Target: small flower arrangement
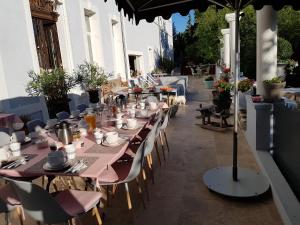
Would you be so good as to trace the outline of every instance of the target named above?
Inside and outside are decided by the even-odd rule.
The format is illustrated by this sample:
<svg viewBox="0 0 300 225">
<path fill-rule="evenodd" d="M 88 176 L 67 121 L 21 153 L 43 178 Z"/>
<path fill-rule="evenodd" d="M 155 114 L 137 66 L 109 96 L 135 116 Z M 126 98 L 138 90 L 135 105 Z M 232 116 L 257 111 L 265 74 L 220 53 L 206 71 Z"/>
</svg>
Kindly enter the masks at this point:
<svg viewBox="0 0 300 225">
<path fill-rule="evenodd" d="M 238 83 L 238 90 L 244 93 L 245 92 L 246 92 L 252 88 L 254 83 L 254 80 L 249 79 L 245 79 L 241 81 Z"/>
<path fill-rule="evenodd" d="M 222 79 L 226 81 L 229 82 L 229 81 L 231 77 L 231 72 L 230 68 L 223 68 L 223 72 L 221 76 L 221 80 Z"/>
<path fill-rule="evenodd" d="M 138 86 L 137 86 L 133 88 L 134 93 L 142 93 L 143 92 L 143 88 L 142 88 Z"/>
<path fill-rule="evenodd" d="M 221 80 L 216 81 L 214 85 L 215 90 L 216 90 L 220 93 L 226 92 L 230 92 L 232 90 L 233 86 L 232 84 L 231 84 L 227 81 L 223 79 L 219 79 Z"/>
<path fill-rule="evenodd" d="M 282 78 L 280 77 L 275 77 L 269 80 L 264 80 L 263 83 L 264 85 L 269 86 L 267 85 L 279 84 L 284 82 Z"/>
</svg>

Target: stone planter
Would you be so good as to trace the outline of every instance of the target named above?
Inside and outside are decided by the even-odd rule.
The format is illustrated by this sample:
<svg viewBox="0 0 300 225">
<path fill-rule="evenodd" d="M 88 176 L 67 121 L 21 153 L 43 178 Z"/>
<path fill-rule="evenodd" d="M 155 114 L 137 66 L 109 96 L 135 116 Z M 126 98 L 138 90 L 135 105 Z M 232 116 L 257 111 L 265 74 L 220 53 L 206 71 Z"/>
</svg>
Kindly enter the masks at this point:
<svg viewBox="0 0 300 225">
<path fill-rule="evenodd" d="M 213 88 L 214 80 L 207 80 L 209 81 L 205 80 L 203 81 L 206 88 L 208 89 L 212 89 Z"/>
<path fill-rule="evenodd" d="M 264 93 L 263 97 L 265 102 L 275 102 L 280 100 L 282 93 L 282 89 L 286 86 L 286 82 L 281 82 L 281 83 L 263 84 L 264 89 Z"/>
<path fill-rule="evenodd" d="M 246 95 L 250 95 L 252 94 L 252 90 L 251 89 L 245 92 L 238 91 L 240 92 L 238 92 L 239 102 L 239 110 L 246 110 L 247 103 L 246 102 Z"/>
</svg>

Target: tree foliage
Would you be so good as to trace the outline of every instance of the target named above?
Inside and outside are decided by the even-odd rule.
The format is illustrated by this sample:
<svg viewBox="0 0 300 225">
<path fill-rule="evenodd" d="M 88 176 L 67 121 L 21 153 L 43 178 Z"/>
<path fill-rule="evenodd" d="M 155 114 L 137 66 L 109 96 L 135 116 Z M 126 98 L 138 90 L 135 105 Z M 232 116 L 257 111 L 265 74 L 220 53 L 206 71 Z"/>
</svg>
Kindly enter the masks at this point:
<svg viewBox="0 0 300 225">
<path fill-rule="evenodd" d="M 189 17 L 186 30 L 182 33 L 178 33 L 174 39 L 175 56 L 175 60 L 181 62 L 191 62 L 196 64 L 203 63 L 215 63 L 218 61 L 220 53 L 220 47 L 221 29 L 228 28 L 228 24 L 225 20 L 225 14 L 231 12 L 227 9 L 217 10 L 212 5 L 205 13 L 195 11 L 194 16 L 194 24 L 191 23 L 191 18 Z M 278 33 L 279 37 L 278 56 L 279 60 L 285 60 L 292 58 L 298 61 L 300 57 L 300 11 L 295 11 L 290 7 L 286 7 L 278 12 Z M 243 10 L 244 15 L 241 19 L 240 29 L 241 69 L 245 74 L 251 78 L 255 78 L 256 70 L 256 12 L 251 5 Z"/>
</svg>

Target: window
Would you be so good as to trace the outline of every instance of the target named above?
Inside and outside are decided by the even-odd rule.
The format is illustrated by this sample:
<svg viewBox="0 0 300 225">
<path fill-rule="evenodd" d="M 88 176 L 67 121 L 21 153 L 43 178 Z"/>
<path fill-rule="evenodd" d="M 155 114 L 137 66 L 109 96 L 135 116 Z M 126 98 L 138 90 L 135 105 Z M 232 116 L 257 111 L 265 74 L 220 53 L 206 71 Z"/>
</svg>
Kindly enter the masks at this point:
<svg viewBox="0 0 300 225">
<path fill-rule="evenodd" d="M 87 40 L 88 50 L 89 60 L 92 64 L 94 60 L 93 54 L 92 41 L 92 35 L 91 22 L 91 18 L 94 14 L 94 13 L 90 11 L 85 9 L 85 20 L 86 30 Z"/>
<path fill-rule="evenodd" d="M 62 66 L 62 62 L 61 57 L 59 42 L 57 31 L 56 22 L 58 18 L 58 14 L 55 12 L 51 2 L 45 0 L 37 1 L 33 1 L 31 0 L 30 3 L 32 17 L 34 34 L 35 38 L 36 48 L 40 67 L 44 69 L 51 69 Z"/>
</svg>

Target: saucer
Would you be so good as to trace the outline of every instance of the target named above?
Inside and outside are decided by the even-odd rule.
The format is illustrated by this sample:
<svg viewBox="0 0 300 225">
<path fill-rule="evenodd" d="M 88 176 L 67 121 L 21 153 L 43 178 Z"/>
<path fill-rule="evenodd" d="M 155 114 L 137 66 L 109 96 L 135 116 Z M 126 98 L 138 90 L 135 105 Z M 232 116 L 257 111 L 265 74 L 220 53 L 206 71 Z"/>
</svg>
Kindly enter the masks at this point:
<svg viewBox="0 0 300 225">
<path fill-rule="evenodd" d="M 107 143 L 107 142 L 105 139 L 102 143 L 102 145 L 108 147 L 114 147 L 124 144 L 127 140 L 123 138 L 119 137 L 117 142 L 112 144 Z"/>
<path fill-rule="evenodd" d="M 46 171 L 58 171 L 66 169 L 70 167 L 70 164 L 67 160 L 66 162 L 58 166 L 54 167 L 50 166 L 51 165 L 47 162 L 43 165 L 43 169 Z"/>
<path fill-rule="evenodd" d="M 138 123 L 137 123 L 135 127 L 131 128 L 128 128 L 126 124 L 124 125 L 123 125 L 122 129 L 127 130 L 135 130 L 142 127 L 142 125 Z"/>
</svg>

